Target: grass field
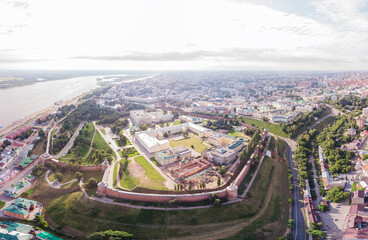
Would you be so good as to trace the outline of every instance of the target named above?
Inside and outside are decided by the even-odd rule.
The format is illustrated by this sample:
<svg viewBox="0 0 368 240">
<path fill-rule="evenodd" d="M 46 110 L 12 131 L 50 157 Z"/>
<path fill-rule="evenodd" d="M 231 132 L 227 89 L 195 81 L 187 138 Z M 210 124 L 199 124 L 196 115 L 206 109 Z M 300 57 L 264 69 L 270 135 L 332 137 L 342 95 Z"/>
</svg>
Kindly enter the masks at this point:
<svg viewBox="0 0 368 240">
<path fill-rule="evenodd" d="M 180 120 L 176 120 L 173 124 L 173 126 L 180 125 L 181 124 Z"/>
<path fill-rule="evenodd" d="M 280 125 L 278 125 L 260 120 L 255 119 L 243 116 L 241 118 L 246 124 L 254 126 L 261 129 L 268 128 L 269 132 L 274 133 L 272 134 L 278 135 L 284 137 L 289 137 L 289 135 L 281 130 L 279 126 Z"/>
<path fill-rule="evenodd" d="M 0 209 L 2 209 L 5 205 L 6 203 L 2 201 L 0 201 Z"/>
<path fill-rule="evenodd" d="M 227 134 L 234 137 L 239 138 L 245 138 L 245 134 L 241 132 L 237 131 L 233 128 L 227 133 Z"/>
<path fill-rule="evenodd" d="M 110 147 L 108 145 L 99 132 L 97 131 L 95 136 L 93 144 L 95 145 L 94 148 L 96 150 L 105 150 L 107 152 Z"/>
<path fill-rule="evenodd" d="M 198 152 L 199 153 L 201 153 L 209 147 L 205 145 L 204 145 L 202 139 L 192 134 L 189 134 L 189 138 L 177 141 L 170 140 L 170 146 L 173 147 L 181 146 L 183 145 L 189 147 L 190 149 L 192 145 L 194 146 L 194 150 Z"/>
<path fill-rule="evenodd" d="M 118 164 L 120 163 L 115 163 L 113 171 L 113 187 L 116 187 L 117 183 L 117 177 L 118 171 L 117 173 L 118 168 Z"/>
<path fill-rule="evenodd" d="M 44 137 L 42 141 L 41 141 L 33 147 L 33 155 L 40 155 L 44 153 L 46 149 L 47 143 L 47 137 Z"/>
<path fill-rule="evenodd" d="M 276 138 L 276 145 L 279 157 L 283 158 L 284 157 L 284 153 L 286 145 L 285 141 L 279 138 Z"/>
<path fill-rule="evenodd" d="M 330 124 L 334 122 L 335 121 L 337 117 L 335 116 L 331 116 L 327 118 L 318 124 L 315 128 L 318 132 L 320 132 L 326 127 Z"/>
<path fill-rule="evenodd" d="M 272 161 L 269 157 L 265 156 L 259 171 L 253 183 L 254 185 L 258 184 L 260 177 L 261 179 L 260 175 L 263 176 L 267 176 L 271 174 L 272 168 Z M 248 184 L 250 181 L 257 167 L 258 166 L 254 166 L 247 175 L 244 179 L 240 186 L 239 185 L 238 192 L 239 194 L 243 194 L 244 191 L 246 187 L 245 184 Z M 265 184 L 268 185 L 268 183 Z"/>
<path fill-rule="evenodd" d="M 135 178 L 136 177 L 131 176 L 129 172 L 123 174 L 120 180 L 120 183 L 121 187 L 125 188 L 130 190 L 130 189 L 134 188 L 134 187 L 139 185 L 140 183 L 139 179 Z M 123 159 L 120 161 L 123 163 L 127 160 Z M 130 161 L 132 160 L 128 160 L 128 163 L 132 162 Z"/>
<path fill-rule="evenodd" d="M 268 148 L 268 149 L 273 152 L 275 148 L 275 139 L 272 135 L 269 143 Z"/>
<path fill-rule="evenodd" d="M 145 171 L 147 176 L 152 180 L 163 181 L 167 180 L 159 174 L 151 165 L 143 156 L 138 156 L 134 158 L 135 161 L 143 167 Z"/>
<path fill-rule="evenodd" d="M 61 168 L 57 168 L 55 171 L 51 172 L 49 176 L 49 180 L 53 182 L 54 181 L 56 181 L 55 175 L 58 173 L 61 173 L 63 176 L 61 183 L 64 183 L 72 180 L 75 179 L 75 172 L 72 171 L 68 169 L 67 171 L 63 172 L 62 173 Z"/>
<path fill-rule="evenodd" d="M 210 208 L 190 210 L 163 211 L 138 209 L 106 204 L 86 199 L 80 191 L 74 192 L 70 189 L 53 189 L 49 187 L 43 178 L 37 180 L 34 191 L 28 198 L 43 202 L 46 219 L 52 227 L 59 226 L 62 231 L 85 240 L 89 234 L 98 231 L 110 229 L 127 231 L 133 234 L 136 239 L 165 239 L 165 230 L 168 238 L 189 239 L 229 239 L 234 235 L 233 239 L 276 239 L 284 233 L 288 216 L 288 206 L 287 197 L 282 198 L 279 196 L 288 196 L 287 167 L 277 162 L 272 171 L 261 168 L 262 172 L 254 183 L 247 198 L 241 202 L 216 208 Z"/>
</svg>

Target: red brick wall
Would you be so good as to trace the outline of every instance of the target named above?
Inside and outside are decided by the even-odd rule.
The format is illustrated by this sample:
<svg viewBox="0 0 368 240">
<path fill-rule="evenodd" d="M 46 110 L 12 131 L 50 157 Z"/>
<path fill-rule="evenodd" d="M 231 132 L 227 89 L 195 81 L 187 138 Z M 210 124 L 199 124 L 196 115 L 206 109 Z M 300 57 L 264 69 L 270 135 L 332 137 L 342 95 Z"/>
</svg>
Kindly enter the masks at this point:
<svg viewBox="0 0 368 240">
<path fill-rule="evenodd" d="M 218 197 L 223 198 L 227 197 L 227 193 L 226 189 L 215 192 L 210 192 L 201 194 L 181 195 L 180 194 L 176 195 L 169 195 L 161 194 L 163 195 L 155 194 L 131 194 L 131 193 L 118 190 L 113 190 L 109 188 L 106 188 L 106 195 L 109 196 L 123 199 L 139 201 L 154 202 L 168 202 L 171 200 L 177 199 L 180 202 L 196 202 L 200 201 L 207 200 L 211 197 L 213 193 L 216 193 Z"/>
</svg>

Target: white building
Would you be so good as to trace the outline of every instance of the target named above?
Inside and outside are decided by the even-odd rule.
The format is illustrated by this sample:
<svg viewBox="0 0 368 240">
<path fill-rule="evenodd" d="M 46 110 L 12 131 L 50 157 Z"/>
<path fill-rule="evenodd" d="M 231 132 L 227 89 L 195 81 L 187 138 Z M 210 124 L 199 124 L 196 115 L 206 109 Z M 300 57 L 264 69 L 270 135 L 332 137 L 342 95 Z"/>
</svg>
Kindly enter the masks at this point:
<svg viewBox="0 0 368 240">
<path fill-rule="evenodd" d="M 163 114 L 163 112 L 161 111 L 151 112 L 147 112 L 143 110 L 133 110 L 131 111 L 130 112 L 130 116 L 133 121 L 134 122 L 139 125 L 144 123 L 149 125 L 153 123 L 156 123 L 154 124 L 169 122 L 173 120 L 173 115 L 171 114 Z"/>
<path fill-rule="evenodd" d="M 170 144 L 168 140 L 162 138 L 165 132 L 169 134 L 174 134 L 185 131 L 191 131 L 195 133 L 200 137 L 207 137 L 212 134 L 213 131 L 198 125 L 191 123 L 180 124 L 175 126 L 171 126 L 147 131 L 138 133 L 136 133 L 136 138 L 145 148 L 148 152 L 152 153 L 165 150 L 170 148 Z"/>
</svg>

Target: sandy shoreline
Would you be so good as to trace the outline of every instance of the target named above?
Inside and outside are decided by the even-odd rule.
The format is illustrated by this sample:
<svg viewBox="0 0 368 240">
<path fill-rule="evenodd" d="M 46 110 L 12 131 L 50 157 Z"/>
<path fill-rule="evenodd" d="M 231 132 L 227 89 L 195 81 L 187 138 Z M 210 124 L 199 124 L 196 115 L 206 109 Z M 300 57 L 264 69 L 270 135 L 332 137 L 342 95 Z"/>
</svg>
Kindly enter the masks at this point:
<svg viewBox="0 0 368 240">
<path fill-rule="evenodd" d="M 36 120 L 38 118 L 46 114 L 54 112 L 60 107 L 65 105 L 69 105 L 73 103 L 76 103 L 78 99 L 85 95 L 93 91 L 91 91 L 86 93 L 67 100 L 65 101 L 60 105 L 54 105 L 50 107 L 37 112 L 25 117 L 7 126 L 5 126 L 1 129 L 0 130 L 0 138 L 3 138 L 8 134 L 22 127 L 23 125 L 30 124 Z"/>
</svg>

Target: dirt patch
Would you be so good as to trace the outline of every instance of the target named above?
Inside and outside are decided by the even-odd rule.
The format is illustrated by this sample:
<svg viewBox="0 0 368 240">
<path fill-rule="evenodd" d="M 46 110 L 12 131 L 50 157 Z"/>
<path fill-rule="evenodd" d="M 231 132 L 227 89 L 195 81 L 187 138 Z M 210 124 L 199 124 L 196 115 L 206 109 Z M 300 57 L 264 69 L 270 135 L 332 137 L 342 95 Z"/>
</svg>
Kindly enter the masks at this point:
<svg viewBox="0 0 368 240">
<path fill-rule="evenodd" d="M 144 168 L 132 159 L 128 166 L 128 170 L 129 170 L 131 176 L 135 178 L 139 179 L 139 186 L 148 186 L 152 185 L 152 180 L 149 179 L 146 174 Z"/>
</svg>

